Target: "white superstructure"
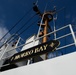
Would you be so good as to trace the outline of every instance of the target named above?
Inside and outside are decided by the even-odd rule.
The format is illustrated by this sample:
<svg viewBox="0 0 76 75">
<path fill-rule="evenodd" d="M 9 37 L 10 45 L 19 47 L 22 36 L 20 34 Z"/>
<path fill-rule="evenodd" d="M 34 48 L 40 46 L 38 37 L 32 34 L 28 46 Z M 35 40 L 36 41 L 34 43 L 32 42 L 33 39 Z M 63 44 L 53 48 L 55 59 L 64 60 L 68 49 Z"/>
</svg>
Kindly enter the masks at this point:
<svg viewBox="0 0 76 75">
<path fill-rule="evenodd" d="M 68 53 L 65 55 L 60 55 L 54 56 L 54 53 L 52 57 L 50 56 L 51 59 L 49 59 L 39 62 L 35 63 L 31 63 L 31 65 L 29 61 L 31 61 L 31 59 L 28 59 L 18 63 L 16 63 L 14 64 L 18 66 L 18 67 L 11 69 L 0 72 L 0 75 L 11 75 L 9 74 L 14 75 L 18 75 L 16 74 L 21 75 L 21 74 L 24 75 L 31 75 L 29 74 L 33 75 L 37 75 L 35 74 L 40 75 L 51 75 L 49 74 L 56 75 L 62 75 L 60 74 L 65 75 L 76 75 L 76 70 L 75 72 L 76 68 L 76 52 L 74 52 L 76 51 L 72 52 L 68 54 Z M 68 48 L 68 52 L 69 51 L 69 47 L 72 48 L 71 46 L 73 46 L 74 49 L 76 49 L 76 42 L 74 32 L 72 27 L 70 23 L 69 25 L 63 27 L 51 32 L 46 35 L 47 36 L 53 34 L 53 36 L 55 32 L 55 35 L 58 31 L 58 33 L 62 31 L 65 32 L 63 31 L 65 28 L 69 28 L 69 33 L 64 35 L 59 34 L 62 35 L 58 37 L 57 35 L 56 38 L 58 40 L 59 40 L 61 45 L 55 50 L 58 51 L 66 48 Z M 40 43 L 39 39 L 42 39 L 40 38 L 45 37 L 43 36 L 37 39 L 38 38 L 34 38 L 37 36 L 33 36 L 28 39 L 26 41 L 24 45 L 21 45 L 23 46 L 21 51 L 27 50 L 27 49 L 39 44 Z M 65 45 L 62 44 L 62 39 L 66 38 L 66 37 L 70 36 L 71 36 L 73 40 L 73 41 L 70 42 L 72 43 L 67 42 L 67 44 Z M 6 65 L 3 65 L 0 67 L 5 66 L 6 69 L 6 67 L 7 63 Z M 18 46 L 18 48 L 21 47 L 21 46 Z M 18 49 L 16 48 L 12 50 Z M 10 66 L 10 64 L 8 64 L 8 65 Z M 67 41 L 69 40 L 65 40 Z"/>
<path fill-rule="evenodd" d="M 23 47 L 21 51 L 22 51 L 35 46 L 41 43 L 39 42 L 41 41 L 37 40 L 35 42 L 36 36 L 37 35 L 32 35 L 34 36 L 29 37 L 26 41 L 24 46 Z"/>
<path fill-rule="evenodd" d="M 0 75 L 76 75 L 76 52 L 74 52 L 72 53 L 58 57 L 44 61 L 29 65 L 20 67 L 18 68 L 6 71 L 0 73 Z"/>
</svg>

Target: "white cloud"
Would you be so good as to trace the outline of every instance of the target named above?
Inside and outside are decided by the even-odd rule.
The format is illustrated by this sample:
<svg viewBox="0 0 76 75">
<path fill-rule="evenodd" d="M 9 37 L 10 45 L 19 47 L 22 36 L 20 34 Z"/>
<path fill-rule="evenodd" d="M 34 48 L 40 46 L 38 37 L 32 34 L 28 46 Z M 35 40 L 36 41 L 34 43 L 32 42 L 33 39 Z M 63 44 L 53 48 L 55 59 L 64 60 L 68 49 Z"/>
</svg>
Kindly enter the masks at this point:
<svg viewBox="0 0 76 75">
<path fill-rule="evenodd" d="M 5 23 L 4 20 L 0 19 L 0 40 L 8 31 L 9 30 L 5 27 Z M 2 42 L 8 38 L 9 38 L 10 34 L 9 32 L 8 35 L 1 41 L 0 42 Z"/>
<path fill-rule="evenodd" d="M 8 31 L 5 27 L 0 27 L 0 40 Z M 6 35 L 5 40 L 7 37 Z M 10 35 L 9 33 L 8 36 Z"/>
</svg>

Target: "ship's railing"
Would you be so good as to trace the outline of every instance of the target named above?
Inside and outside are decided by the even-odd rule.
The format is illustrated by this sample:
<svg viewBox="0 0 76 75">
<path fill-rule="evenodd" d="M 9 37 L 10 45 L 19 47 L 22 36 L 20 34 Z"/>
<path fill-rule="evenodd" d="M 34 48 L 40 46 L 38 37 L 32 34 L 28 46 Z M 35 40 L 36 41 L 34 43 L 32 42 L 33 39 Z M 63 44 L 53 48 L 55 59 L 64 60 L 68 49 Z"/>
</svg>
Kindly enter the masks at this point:
<svg viewBox="0 0 76 75">
<path fill-rule="evenodd" d="M 11 40 L 14 39 L 15 36 L 16 35 L 12 35 L 9 39 L 6 40 L 2 46 L 3 47 L 0 46 L 1 47 L 0 50 L 0 55 L 1 53 L 0 58 L 0 67 L 2 64 L 2 62 L 6 60 L 6 59 L 10 57 L 14 54 L 18 52 L 17 51 L 21 50 L 21 48 L 17 48 L 17 46 L 22 44 L 24 42 L 25 44 L 25 42 L 19 35 L 17 39 L 15 39 L 16 40 L 12 42 Z M 11 53 L 12 55 L 9 55 L 10 52 L 13 51 L 15 51 Z M 11 48 L 11 51 L 10 50 L 9 48 Z M 5 56 L 8 55 L 7 57 Z M 6 47 L 5 48 L 5 46 L 6 46 Z M 15 49 L 16 48 L 18 49 Z M 7 65 L 7 64 L 6 63 L 6 65 Z"/>
<path fill-rule="evenodd" d="M 67 25 L 56 30 L 51 32 L 46 35 L 39 37 L 34 40 L 29 42 L 30 43 L 21 44 L 23 45 L 17 46 L 17 47 L 10 50 L 9 51 L 15 50 L 28 44 L 36 41 L 40 39 L 41 39 L 46 36 L 51 35 L 60 31 L 66 28 L 69 28 L 70 29 L 70 33 L 68 33 L 59 37 L 54 38 L 55 40 L 59 40 L 71 35 L 73 39 L 73 42 L 69 44 L 63 46 L 59 46 L 56 50 L 60 50 L 71 46 L 75 46 L 76 48 L 76 37 L 75 36 L 76 32 L 74 32 L 71 24 Z M 3 60 L 11 57 L 8 57 L 10 56 L 0 59 Z M 10 64 L 5 64 L 7 65 L 2 65 L 5 66 Z"/>
</svg>

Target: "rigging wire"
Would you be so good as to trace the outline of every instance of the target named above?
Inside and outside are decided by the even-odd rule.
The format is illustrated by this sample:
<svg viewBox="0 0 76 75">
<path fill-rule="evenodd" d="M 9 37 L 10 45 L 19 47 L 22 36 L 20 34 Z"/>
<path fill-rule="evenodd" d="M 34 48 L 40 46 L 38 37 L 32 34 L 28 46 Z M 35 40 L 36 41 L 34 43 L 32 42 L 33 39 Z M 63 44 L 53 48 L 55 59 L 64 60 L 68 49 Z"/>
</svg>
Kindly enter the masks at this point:
<svg viewBox="0 0 76 75">
<path fill-rule="evenodd" d="M 14 35 L 18 36 L 16 35 L 19 35 L 17 33 L 27 24 L 28 24 L 29 21 L 33 18 L 35 18 L 33 17 L 37 14 L 34 14 L 23 26 L 19 29 L 18 29 Z M 0 48 L 6 44 L 9 40 L 8 39 L 5 43 L 0 46 Z M 15 37 L 9 42 L 11 42 L 17 37 Z M 26 30 L 28 28 L 27 26 Z M 22 33 L 21 31 L 20 35 Z"/>
<path fill-rule="evenodd" d="M 9 43 L 11 42 L 22 34 L 26 31 L 32 26 L 35 24 L 33 23 L 35 23 L 40 19 L 38 18 L 37 20 L 32 23 L 26 28 L 19 34 L 17 34 L 17 36 L 12 39 Z"/>
<path fill-rule="evenodd" d="M 38 4 L 38 0 L 37 0 L 35 4 L 37 5 Z"/>
<path fill-rule="evenodd" d="M 40 26 L 38 31 L 37 38 L 39 38 L 39 34 L 41 29 L 41 25 L 42 25 L 44 17 L 44 14 L 43 14 L 41 19 Z M 47 6 L 47 2 L 46 5 L 43 13 L 45 13 Z"/>
<path fill-rule="evenodd" d="M 30 13 L 30 12 L 32 9 L 33 8 L 29 9 L 19 21 L 11 27 L 9 31 L 0 39 L 0 41 L 10 32 L 19 24 L 17 23 L 20 23 L 25 16 L 29 13 Z"/>
<path fill-rule="evenodd" d="M 23 26 L 14 33 L 16 34 L 26 26 L 29 22 L 30 21 L 37 15 L 35 13 Z"/>
<path fill-rule="evenodd" d="M 49 4 L 48 8 L 54 7 L 55 5 L 54 0 L 50 0 L 49 2 L 48 0 L 48 6 Z"/>
<path fill-rule="evenodd" d="M 34 25 L 34 23 L 37 23 L 35 22 L 39 20 L 39 18 L 35 21 L 25 29 L 19 34 L 19 36 L 24 32 L 30 28 L 30 27 Z"/>
</svg>

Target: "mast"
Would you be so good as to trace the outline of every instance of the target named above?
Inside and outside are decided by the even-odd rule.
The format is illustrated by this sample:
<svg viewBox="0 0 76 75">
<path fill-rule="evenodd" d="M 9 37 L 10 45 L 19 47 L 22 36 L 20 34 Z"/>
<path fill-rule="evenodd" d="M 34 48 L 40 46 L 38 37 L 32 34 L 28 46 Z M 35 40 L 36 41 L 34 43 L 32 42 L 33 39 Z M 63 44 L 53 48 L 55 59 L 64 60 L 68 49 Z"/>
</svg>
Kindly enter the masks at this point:
<svg viewBox="0 0 76 75">
<path fill-rule="evenodd" d="M 45 23 L 43 28 L 43 32 L 45 36 L 48 32 L 48 22 L 47 17 L 44 22 Z M 43 43 L 47 42 L 48 38 L 46 35 L 44 38 L 43 36 Z"/>
<path fill-rule="evenodd" d="M 40 17 L 42 18 L 43 16 L 43 23 L 42 24 L 38 23 L 39 27 L 41 25 L 42 30 L 39 32 L 39 37 L 43 36 L 45 37 L 42 38 L 42 43 L 44 43 L 48 41 L 49 36 L 46 36 L 46 34 L 48 34 L 48 30 L 49 28 L 51 32 L 52 31 L 50 26 L 49 23 L 50 22 L 53 20 L 53 15 L 56 13 L 55 10 L 51 11 L 47 11 L 43 13 L 42 14 L 35 3 L 33 9 L 39 16 Z M 45 59 L 47 59 L 47 55 L 46 53 Z M 45 36 L 44 36 L 44 35 L 45 35 Z"/>
</svg>

